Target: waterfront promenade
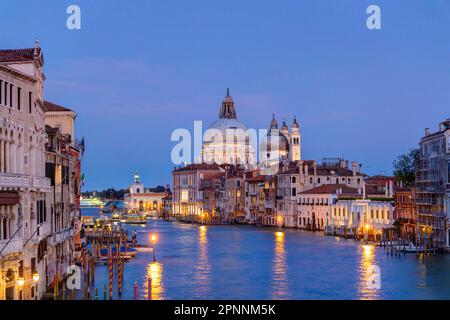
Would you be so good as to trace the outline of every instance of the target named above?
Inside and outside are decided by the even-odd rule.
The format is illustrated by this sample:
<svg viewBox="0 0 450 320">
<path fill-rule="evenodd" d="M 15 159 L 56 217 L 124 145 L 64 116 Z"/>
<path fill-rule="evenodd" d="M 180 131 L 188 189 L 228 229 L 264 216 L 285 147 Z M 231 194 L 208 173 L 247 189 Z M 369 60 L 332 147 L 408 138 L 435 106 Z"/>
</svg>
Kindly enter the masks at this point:
<svg viewBox="0 0 450 320">
<path fill-rule="evenodd" d="M 207 226 L 150 220 L 145 226 L 126 226 L 130 232 L 136 230 L 139 243 L 150 244 L 150 234 L 156 233 L 158 237 L 156 253 L 157 261 L 153 262 L 151 252 L 142 252 L 125 264 L 124 282 L 122 299 L 133 299 L 133 282 L 138 281 L 139 299 L 147 299 L 147 277 L 152 276 L 151 294 L 153 299 L 450 299 L 450 280 L 446 275 L 450 267 L 450 255 L 427 256 L 418 260 L 415 254 L 401 254 L 399 258 L 387 255 L 386 249 L 362 242 L 326 236 L 320 233 L 285 229 L 280 232 L 276 229 L 234 225 L 222 226 Z M 381 286 L 379 290 L 367 288 L 371 265 L 379 266 L 381 273 Z M 107 266 L 97 266 L 95 277 L 100 299 L 103 299 L 103 288 L 107 281 Z M 114 298 L 118 299 L 115 287 Z"/>
</svg>

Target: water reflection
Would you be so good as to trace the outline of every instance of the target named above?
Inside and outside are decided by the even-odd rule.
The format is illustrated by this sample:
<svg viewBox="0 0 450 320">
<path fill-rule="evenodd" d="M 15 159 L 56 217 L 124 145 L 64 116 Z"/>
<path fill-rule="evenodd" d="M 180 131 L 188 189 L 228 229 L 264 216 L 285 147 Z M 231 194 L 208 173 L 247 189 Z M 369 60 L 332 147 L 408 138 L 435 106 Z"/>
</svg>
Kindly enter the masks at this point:
<svg viewBox="0 0 450 320">
<path fill-rule="evenodd" d="M 160 300 L 164 299 L 164 287 L 162 282 L 163 272 L 163 265 L 156 261 L 151 263 L 147 267 L 147 271 L 146 280 L 144 286 L 145 299 L 148 299 L 148 278 L 152 278 L 151 285 L 151 300 Z"/>
<path fill-rule="evenodd" d="M 198 244 L 199 246 L 199 250 L 198 261 L 196 267 L 196 276 L 195 274 L 196 282 L 199 287 L 199 294 L 204 297 L 208 294 L 210 286 L 210 279 L 211 267 L 209 261 L 208 247 L 207 228 L 206 226 L 199 226 L 199 240 Z"/>
<path fill-rule="evenodd" d="M 360 259 L 359 272 L 360 274 L 358 288 L 358 297 L 363 300 L 376 299 L 379 297 L 379 292 L 381 288 L 381 276 L 379 267 L 376 264 L 375 254 L 376 246 L 367 244 L 359 247 L 360 251 Z"/>
<path fill-rule="evenodd" d="M 272 279 L 273 277 L 272 299 L 287 299 L 289 298 L 287 274 L 286 254 L 285 241 L 285 236 L 284 232 L 275 232 L 275 242 L 273 264 L 272 272 L 273 274 Z"/>
<path fill-rule="evenodd" d="M 425 262 L 425 260 L 423 254 L 420 254 L 419 257 L 418 261 L 419 261 L 417 268 L 418 270 L 418 287 L 423 288 L 427 287 L 426 286 L 426 282 L 427 268 Z"/>
</svg>

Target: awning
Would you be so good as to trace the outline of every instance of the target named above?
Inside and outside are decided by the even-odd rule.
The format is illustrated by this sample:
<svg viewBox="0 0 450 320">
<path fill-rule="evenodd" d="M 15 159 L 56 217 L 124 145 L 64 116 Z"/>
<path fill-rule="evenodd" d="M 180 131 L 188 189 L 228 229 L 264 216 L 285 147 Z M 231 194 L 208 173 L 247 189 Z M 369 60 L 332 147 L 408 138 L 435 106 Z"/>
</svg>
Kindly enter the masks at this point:
<svg viewBox="0 0 450 320">
<path fill-rule="evenodd" d="M 19 194 L 18 192 L 0 192 L 0 205 L 14 205 L 18 204 L 20 199 Z"/>
</svg>

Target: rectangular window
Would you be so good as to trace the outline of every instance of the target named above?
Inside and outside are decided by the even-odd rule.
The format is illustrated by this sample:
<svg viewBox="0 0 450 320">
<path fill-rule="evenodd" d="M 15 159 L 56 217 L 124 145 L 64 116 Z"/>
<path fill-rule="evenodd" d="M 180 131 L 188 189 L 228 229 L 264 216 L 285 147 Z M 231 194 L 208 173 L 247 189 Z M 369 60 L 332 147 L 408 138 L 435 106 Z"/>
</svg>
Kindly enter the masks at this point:
<svg viewBox="0 0 450 320">
<path fill-rule="evenodd" d="M 29 112 L 31 115 L 32 111 L 32 92 L 29 92 L 28 103 Z"/>
<path fill-rule="evenodd" d="M 36 265 L 36 258 L 31 258 L 31 271 L 33 274 L 37 272 Z"/>
<path fill-rule="evenodd" d="M 24 268 L 23 261 L 22 259 L 19 263 L 18 272 L 19 277 L 23 277 L 24 275 Z"/>
<path fill-rule="evenodd" d="M 450 160 L 448 163 L 448 178 L 447 183 L 450 184 Z"/>
<path fill-rule="evenodd" d="M 13 87 L 14 87 L 11 83 L 10 85 L 10 105 L 9 105 L 12 109 L 13 107 Z"/>
<path fill-rule="evenodd" d="M 17 89 L 17 107 L 19 111 L 21 108 L 21 89 L 19 86 Z"/>
<path fill-rule="evenodd" d="M 5 80 L 4 87 L 4 105 L 7 106 L 8 96 L 8 84 Z"/>
<path fill-rule="evenodd" d="M 181 190 L 181 201 L 184 202 L 188 202 L 188 190 Z"/>
<path fill-rule="evenodd" d="M 46 177 L 51 179 L 51 186 L 55 186 L 55 164 L 51 163 L 46 163 L 46 171 L 45 169 Z"/>
</svg>

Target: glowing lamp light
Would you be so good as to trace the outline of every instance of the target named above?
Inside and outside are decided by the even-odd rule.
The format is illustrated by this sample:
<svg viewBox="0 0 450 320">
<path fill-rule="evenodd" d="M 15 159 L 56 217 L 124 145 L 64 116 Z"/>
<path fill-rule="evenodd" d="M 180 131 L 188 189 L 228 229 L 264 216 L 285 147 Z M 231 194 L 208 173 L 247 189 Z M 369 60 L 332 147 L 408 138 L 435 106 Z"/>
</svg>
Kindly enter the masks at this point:
<svg viewBox="0 0 450 320">
<path fill-rule="evenodd" d="M 365 226 L 366 231 L 367 230 L 369 229 L 369 225 L 367 223 Z"/>
<path fill-rule="evenodd" d="M 155 243 L 157 239 L 156 235 L 154 233 L 152 236 L 151 234 L 151 239 L 152 243 Z"/>
<path fill-rule="evenodd" d="M 39 282 L 40 276 L 38 273 L 34 273 L 32 277 L 34 282 L 36 283 Z"/>
<path fill-rule="evenodd" d="M 23 287 L 25 283 L 25 279 L 23 277 L 19 277 L 17 280 L 18 285 L 21 287 Z"/>
</svg>

